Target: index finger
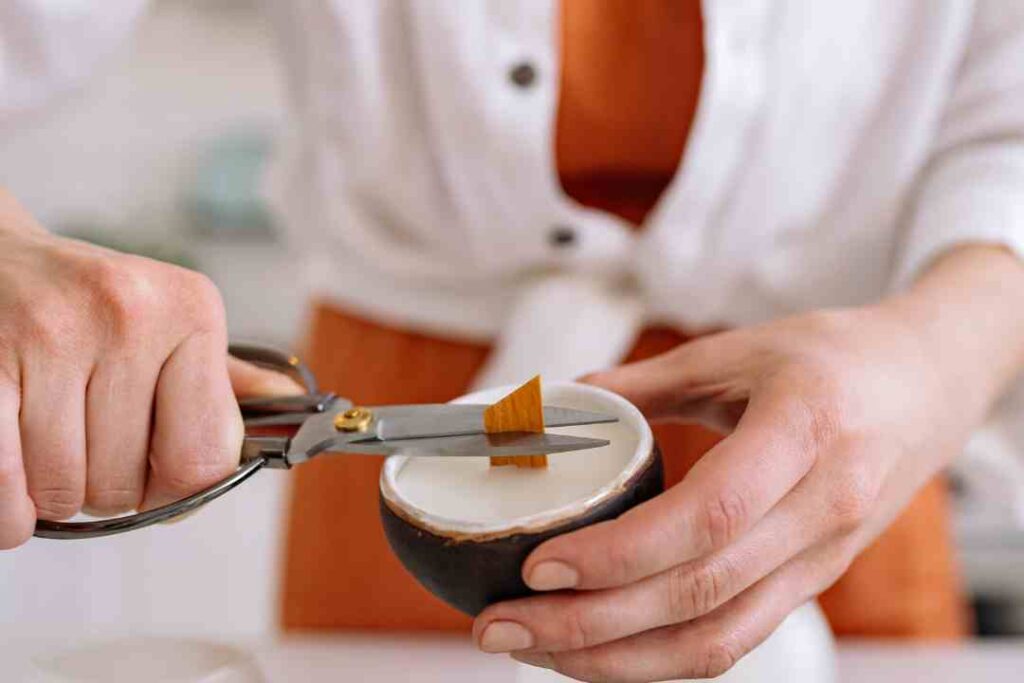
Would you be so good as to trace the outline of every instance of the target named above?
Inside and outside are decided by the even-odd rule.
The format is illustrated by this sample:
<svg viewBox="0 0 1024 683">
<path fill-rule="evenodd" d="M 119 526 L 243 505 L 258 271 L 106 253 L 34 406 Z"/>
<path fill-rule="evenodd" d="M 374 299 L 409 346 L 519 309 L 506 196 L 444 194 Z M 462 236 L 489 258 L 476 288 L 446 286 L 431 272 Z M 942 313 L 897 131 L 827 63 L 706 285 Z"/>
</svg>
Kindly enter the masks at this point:
<svg viewBox="0 0 1024 683">
<path fill-rule="evenodd" d="M 798 399 L 763 394 L 753 396 L 735 431 L 707 453 L 678 485 L 616 519 L 551 539 L 537 548 L 524 563 L 523 580 L 535 590 L 608 588 L 636 581 L 721 548 L 753 526 L 809 472 L 817 452 L 815 415 Z"/>
</svg>

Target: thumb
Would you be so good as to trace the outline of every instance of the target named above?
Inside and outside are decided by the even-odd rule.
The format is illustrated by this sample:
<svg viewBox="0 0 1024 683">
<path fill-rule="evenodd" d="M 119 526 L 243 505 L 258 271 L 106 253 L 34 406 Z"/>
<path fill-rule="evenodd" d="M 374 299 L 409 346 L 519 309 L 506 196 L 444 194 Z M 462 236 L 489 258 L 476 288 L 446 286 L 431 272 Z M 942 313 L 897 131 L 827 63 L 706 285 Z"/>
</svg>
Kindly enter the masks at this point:
<svg viewBox="0 0 1024 683">
<path fill-rule="evenodd" d="M 744 403 L 750 391 L 742 374 L 742 356 L 736 344 L 721 334 L 681 345 L 670 351 L 651 358 L 583 376 L 580 381 L 618 393 L 635 405 L 650 420 L 671 418 L 704 422 L 718 426 L 722 408 L 734 403 Z"/>
<path fill-rule="evenodd" d="M 232 387 L 237 398 L 255 398 L 298 395 L 304 393 L 303 387 L 287 375 L 276 371 L 266 369 L 229 355 L 227 365 Z"/>
</svg>

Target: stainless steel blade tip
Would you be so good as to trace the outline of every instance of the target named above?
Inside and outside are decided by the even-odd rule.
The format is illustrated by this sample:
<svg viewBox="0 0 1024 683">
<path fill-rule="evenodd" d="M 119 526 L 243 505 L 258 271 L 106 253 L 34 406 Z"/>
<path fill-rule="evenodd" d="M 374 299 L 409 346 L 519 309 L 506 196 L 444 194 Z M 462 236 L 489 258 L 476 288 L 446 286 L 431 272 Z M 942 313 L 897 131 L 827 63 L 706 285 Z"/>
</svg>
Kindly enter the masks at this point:
<svg viewBox="0 0 1024 683">
<path fill-rule="evenodd" d="M 480 434 L 440 438 L 418 439 L 409 439 L 391 444 L 389 451 L 417 457 L 460 457 L 517 456 L 551 454 L 596 448 L 608 445 L 608 440 L 557 434 L 517 432 L 508 433 Z M 401 447 L 397 449 L 393 448 L 400 443 Z"/>
<path fill-rule="evenodd" d="M 544 406 L 543 411 L 545 427 L 556 427 L 611 423 L 617 422 L 618 418 L 612 415 L 597 412 L 552 406 Z"/>
<path fill-rule="evenodd" d="M 508 433 L 488 434 L 483 436 L 488 441 L 487 455 L 535 455 L 559 453 L 596 448 L 608 445 L 608 440 L 559 434 L 514 432 Z"/>
</svg>

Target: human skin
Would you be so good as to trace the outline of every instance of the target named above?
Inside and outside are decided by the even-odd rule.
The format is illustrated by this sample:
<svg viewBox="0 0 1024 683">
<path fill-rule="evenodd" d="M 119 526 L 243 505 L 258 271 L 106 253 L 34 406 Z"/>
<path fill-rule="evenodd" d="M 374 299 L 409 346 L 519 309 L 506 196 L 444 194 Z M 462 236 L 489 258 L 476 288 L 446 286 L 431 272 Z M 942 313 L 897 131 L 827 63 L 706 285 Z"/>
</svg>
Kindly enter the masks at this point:
<svg viewBox="0 0 1024 683">
<path fill-rule="evenodd" d="M 16 547 L 30 538 L 37 519 L 61 520 L 84 508 L 104 515 L 154 507 L 201 489 L 237 467 L 243 430 L 236 395 L 287 393 L 299 390 L 289 379 L 228 357 L 223 307 L 217 289 L 203 276 L 181 268 L 55 236 L 43 230 L 9 193 L 0 190 L 0 549 Z"/>
<path fill-rule="evenodd" d="M 586 380 L 626 396 L 651 419 L 699 422 L 728 434 L 676 487 L 616 519 L 550 540 L 536 549 L 523 565 L 524 581 L 544 595 L 493 605 L 477 617 L 473 637 L 484 652 L 512 652 L 513 658 L 587 681 L 647 681 L 720 675 L 769 635 L 790 612 L 831 585 L 867 545 L 880 534 L 924 483 L 955 458 L 1009 383 L 1024 367 L 1024 264 L 999 246 L 963 245 L 938 258 L 906 292 L 871 306 L 811 313 L 701 338 L 652 359 L 589 376 Z"/>
</svg>

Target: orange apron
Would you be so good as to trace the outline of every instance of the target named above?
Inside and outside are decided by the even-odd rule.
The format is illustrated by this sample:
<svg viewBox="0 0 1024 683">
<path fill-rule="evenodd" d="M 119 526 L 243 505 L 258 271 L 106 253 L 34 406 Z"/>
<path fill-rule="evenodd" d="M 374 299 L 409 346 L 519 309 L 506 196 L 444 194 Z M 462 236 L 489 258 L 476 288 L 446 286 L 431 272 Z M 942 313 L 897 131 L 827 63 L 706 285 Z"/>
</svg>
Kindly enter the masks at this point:
<svg viewBox="0 0 1024 683">
<path fill-rule="evenodd" d="M 695 111 L 703 68 L 702 27 L 697 0 L 562 0 L 562 74 L 554 153 L 564 191 L 581 203 L 617 214 L 642 229 L 643 220 L 676 172 Z M 468 630 L 471 621 L 431 596 L 408 575 L 388 549 L 376 512 L 380 458 L 355 457 L 316 460 L 294 471 L 284 562 L 281 618 L 284 629 L 383 628 L 397 630 Z M 821 597 L 821 604 L 837 634 L 953 638 L 965 632 L 964 612 L 954 567 L 945 489 L 938 479 L 925 488 L 887 532 L 854 563 L 843 578 Z M 488 355 L 488 347 L 379 325 L 322 304 L 316 306 L 308 338 L 307 358 L 326 388 L 368 403 L 444 402 L 466 391 Z M 675 484 L 720 437 L 699 427 L 674 425 L 654 429 L 666 457 L 666 485 Z M 666 329 L 648 329 L 639 336 L 628 360 L 636 360 L 663 352 L 687 340 L 681 333 Z"/>
</svg>

